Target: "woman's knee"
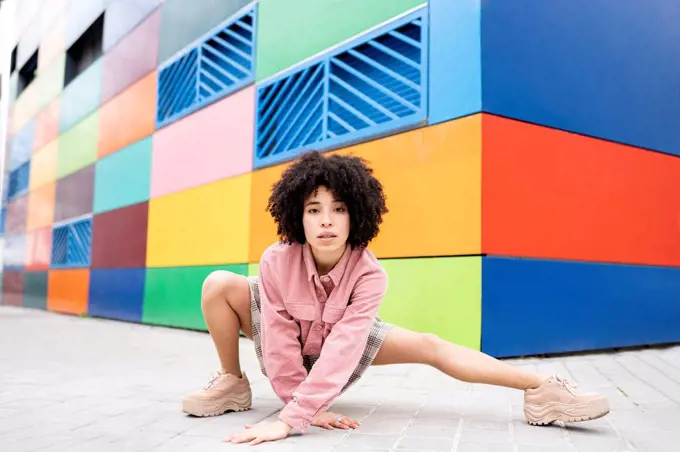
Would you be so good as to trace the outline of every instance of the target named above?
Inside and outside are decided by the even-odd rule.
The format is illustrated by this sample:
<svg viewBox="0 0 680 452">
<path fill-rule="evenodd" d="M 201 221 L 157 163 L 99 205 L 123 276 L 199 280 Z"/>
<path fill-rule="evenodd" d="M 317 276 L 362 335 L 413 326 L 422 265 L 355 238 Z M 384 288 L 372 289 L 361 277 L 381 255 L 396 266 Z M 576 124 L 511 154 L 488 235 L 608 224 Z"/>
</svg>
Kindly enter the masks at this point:
<svg viewBox="0 0 680 452">
<path fill-rule="evenodd" d="M 244 277 L 225 270 L 218 270 L 210 273 L 204 280 L 202 288 L 202 303 L 205 303 L 217 298 L 228 298 L 229 294 L 239 285 L 239 279 Z"/>
</svg>

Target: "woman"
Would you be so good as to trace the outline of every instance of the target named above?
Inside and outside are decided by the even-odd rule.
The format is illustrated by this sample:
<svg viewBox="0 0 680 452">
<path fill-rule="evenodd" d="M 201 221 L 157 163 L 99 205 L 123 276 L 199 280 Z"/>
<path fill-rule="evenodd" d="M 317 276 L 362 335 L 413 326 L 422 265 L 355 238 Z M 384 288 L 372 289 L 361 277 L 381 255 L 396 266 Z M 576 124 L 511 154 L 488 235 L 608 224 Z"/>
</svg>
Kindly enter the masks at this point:
<svg viewBox="0 0 680 452">
<path fill-rule="evenodd" d="M 541 375 L 516 368 L 482 353 L 447 342 L 432 334 L 414 332 L 381 321 L 377 314 L 387 287 L 387 275 L 367 245 L 377 234 L 387 208 L 381 184 L 360 158 L 334 155 L 327 158 L 313 151 L 287 169 L 273 189 L 267 208 L 276 222 L 281 241 L 267 248 L 260 261 L 259 278 L 248 278 L 223 271 L 212 272 L 205 280 L 202 295 L 203 313 L 221 363 L 221 371 L 204 389 L 189 394 L 183 401 L 183 411 L 199 417 L 250 409 L 252 397 L 248 378 L 241 372 L 238 352 L 239 330 L 253 340 L 262 371 L 269 379 L 275 392 L 285 405 L 276 422 L 262 422 L 230 437 L 231 443 L 272 441 L 286 438 L 294 428 L 304 433 L 311 425 L 328 428 L 357 428 L 359 423 L 344 416 L 326 411 L 336 398 L 356 382 L 370 365 L 413 363 L 427 364 L 460 381 L 498 385 L 524 391 L 526 420 L 532 424 L 548 424 L 556 421 L 580 421 L 598 418 L 610 412 L 607 400 L 601 395 L 576 393 L 573 386 L 560 377 Z"/>
</svg>

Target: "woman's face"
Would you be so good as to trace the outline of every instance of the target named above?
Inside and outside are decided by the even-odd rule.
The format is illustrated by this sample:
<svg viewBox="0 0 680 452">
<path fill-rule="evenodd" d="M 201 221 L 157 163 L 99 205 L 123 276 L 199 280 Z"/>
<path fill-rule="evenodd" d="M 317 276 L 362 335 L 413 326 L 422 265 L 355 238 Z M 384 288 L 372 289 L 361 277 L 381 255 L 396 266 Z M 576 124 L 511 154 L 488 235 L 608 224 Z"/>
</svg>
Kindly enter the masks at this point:
<svg viewBox="0 0 680 452">
<path fill-rule="evenodd" d="M 323 186 L 319 186 L 316 192 L 311 194 L 305 202 L 303 217 L 303 225 L 306 239 L 312 248 L 320 252 L 326 253 L 344 249 L 349 234 L 350 224 L 350 217 L 345 203 L 336 198 L 333 193 Z"/>
</svg>

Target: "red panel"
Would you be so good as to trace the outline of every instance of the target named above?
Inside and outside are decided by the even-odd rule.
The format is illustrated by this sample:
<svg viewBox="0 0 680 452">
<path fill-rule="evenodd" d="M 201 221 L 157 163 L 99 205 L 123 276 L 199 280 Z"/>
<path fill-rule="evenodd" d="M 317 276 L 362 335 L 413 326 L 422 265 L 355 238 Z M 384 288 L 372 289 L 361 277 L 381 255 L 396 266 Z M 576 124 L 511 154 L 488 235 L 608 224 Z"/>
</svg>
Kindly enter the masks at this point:
<svg viewBox="0 0 680 452">
<path fill-rule="evenodd" d="M 17 271 L 5 271 L 2 276 L 2 305 L 17 306 L 22 306 L 24 278 L 24 273 Z"/>
<path fill-rule="evenodd" d="M 26 270 L 44 270 L 49 268 L 51 256 L 52 228 L 50 227 L 38 229 L 31 232 L 27 233 L 26 240 Z"/>
<path fill-rule="evenodd" d="M 92 260 L 92 268 L 146 267 L 146 252 L 148 213 L 148 201 L 138 204 L 100 214 L 94 216 L 93 231 Z"/>
<path fill-rule="evenodd" d="M 485 114 L 483 122 L 482 192 L 483 206 L 483 252 L 490 254 L 555 258 L 563 259 L 680 266 L 680 158 L 493 116 Z"/>
</svg>

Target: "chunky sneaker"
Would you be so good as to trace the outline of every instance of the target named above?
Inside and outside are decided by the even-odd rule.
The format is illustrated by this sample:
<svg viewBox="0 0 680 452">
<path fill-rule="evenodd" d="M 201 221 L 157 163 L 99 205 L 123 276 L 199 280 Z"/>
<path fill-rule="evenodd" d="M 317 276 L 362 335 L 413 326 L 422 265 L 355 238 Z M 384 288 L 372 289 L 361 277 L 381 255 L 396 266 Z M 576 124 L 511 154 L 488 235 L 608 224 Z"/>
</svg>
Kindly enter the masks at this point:
<svg viewBox="0 0 680 452">
<path fill-rule="evenodd" d="M 222 370 L 220 370 L 203 389 L 190 393 L 183 399 L 182 404 L 183 411 L 189 414 L 200 417 L 220 415 L 228 411 L 244 411 L 250 409 L 252 402 L 252 395 L 249 381 L 244 372 L 241 378 L 235 376 Z"/>
<path fill-rule="evenodd" d="M 552 376 L 544 381 L 539 388 L 525 390 L 524 397 L 524 411 L 527 422 L 532 425 L 548 425 L 555 421 L 572 422 L 591 420 L 605 416 L 610 411 L 609 404 L 605 396 L 593 393 L 576 393 L 576 385 L 558 376 Z"/>
</svg>

